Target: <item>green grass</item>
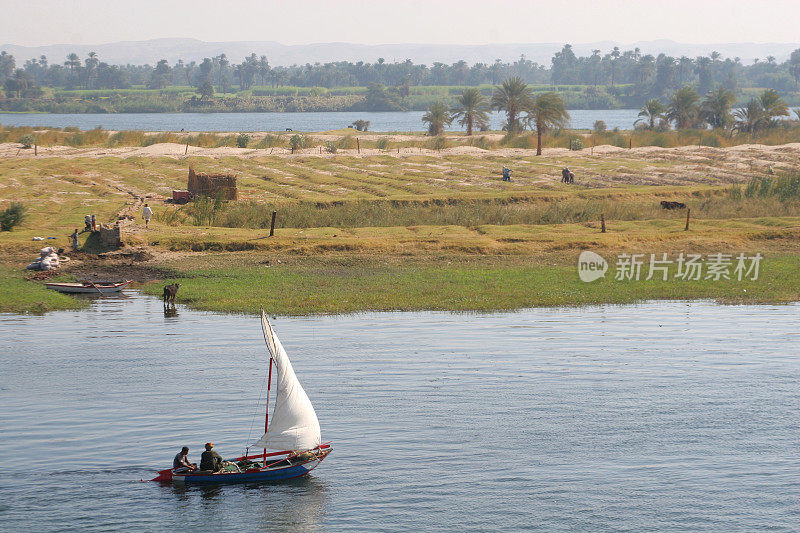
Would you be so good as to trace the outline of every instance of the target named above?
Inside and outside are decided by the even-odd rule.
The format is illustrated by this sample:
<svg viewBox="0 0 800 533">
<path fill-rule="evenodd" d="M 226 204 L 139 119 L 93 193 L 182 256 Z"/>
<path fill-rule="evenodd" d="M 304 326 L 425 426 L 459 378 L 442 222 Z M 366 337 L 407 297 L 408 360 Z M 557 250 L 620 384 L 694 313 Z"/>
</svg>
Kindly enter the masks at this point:
<svg viewBox="0 0 800 533">
<path fill-rule="evenodd" d="M 318 157 L 137 157 L 7 158 L 0 161 L 0 209 L 13 199 L 30 207 L 30 218 L 11 232 L 3 232 L 0 248 L 10 267 L 0 270 L 0 295 L 3 311 L 38 312 L 84 304 L 24 280 L 22 268 L 43 244 L 32 237 L 58 237 L 46 244 L 66 247 L 66 237 L 90 212 L 107 224 L 135 197 L 147 196 L 158 217 L 144 230 L 138 205 L 132 212 L 138 218 L 122 232 L 127 245 L 149 247 L 156 257 L 150 265 L 157 272 L 178 272 L 182 300 L 198 308 L 248 313 L 264 302 L 272 313 L 291 314 L 412 309 L 481 310 L 602 303 L 627 303 L 643 299 L 698 298 L 750 303 L 797 300 L 800 223 L 800 176 L 787 170 L 796 164 L 789 148 L 747 154 L 746 166 L 737 150 L 670 151 L 667 157 L 633 150 L 592 157 L 575 152 L 557 152 L 541 157 L 496 154 L 431 156 L 422 154 Z M 670 253 L 758 252 L 770 256 L 757 282 L 615 282 L 609 279 L 585 285 L 576 279 L 575 262 L 581 249 L 593 249 L 605 255 L 621 252 Z M 238 175 L 240 200 L 213 210 L 214 202 L 196 202 L 185 207 L 165 205 L 160 199 L 185 186 L 189 162 L 199 171 Z M 683 201 L 692 209 L 691 230 L 684 231 L 685 212 L 663 211 L 658 204 L 663 199 Z M 559 183 L 560 169 L 567 165 L 575 171 L 580 182 L 570 186 Z M 506 163 L 514 168 L 513 183 L 499 182 L 499 168 Z M 278 210 L 277 235 L 268 239 L 266 230 L 272 210 Z M 600 233 L 599 214 L 604 213 L 608 232 Z M 119 262 L 120 276 L 130 263 Z M 158 294 L 160 283 L 145 290 Z"/>
<path fill-rule="evenodd" d="M 762 263 L 761 275 L 757 281 L 617 281 L 611 278 L 585 283 L 579 280 L 576 270 L 577 250 L 573 262 L 557 264 L 504 264 L 493 258 L 468 261 L 456 258 L 449 262 L 440 259 L 436 265 L 411 262 L 377 266 L 367 261 L 343 260 L 339 263 L 283 264 L 236 266 L 179 270 L 176 281 L 182 283 L 178 300 L 195 308 L 219 312 L 256 313 L 261 304 L 270 314 L 299 315 L 369 311 L 443 310 L 454 311 L 476 311 L 507 310 L 527 307 L 633 303 L 644 300 L 673 300 L 706 299 L 729 303 L 767 303 L 796 301 L 800 288 L 800 278 L 797 274 L 798 258 L 794 256 L 775 256 L 766 258 Z M 144 289 L 147 294 L 159 295 L 162 284 L 150 284 Z"/>
<path fill-rule="evenodd" d="M 65 295 L 45 288 L 44 284 L 40 282 L 26 281 L 24 277 L 24 272 L 17 268 L 12 268 L 0 265 L 0 313 L 22 313 L 41 314 L 49 311 L 60 310 L 80 309 L 88 305 L 87 301 Z"/>
</svg>

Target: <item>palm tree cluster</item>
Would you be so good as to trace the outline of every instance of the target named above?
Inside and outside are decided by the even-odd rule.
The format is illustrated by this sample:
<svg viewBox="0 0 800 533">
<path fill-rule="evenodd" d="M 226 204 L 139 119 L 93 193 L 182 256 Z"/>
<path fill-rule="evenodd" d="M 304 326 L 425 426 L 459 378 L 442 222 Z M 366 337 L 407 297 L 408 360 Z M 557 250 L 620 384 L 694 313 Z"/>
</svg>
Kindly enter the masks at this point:
<svg viewBox="0 0 800 533">
<path fill-rule="evenodd" d="M 534 95 L 528 85 L 520 77 L 512 77 L 502 82 L 488 103 L 478 88 L 466 88 L 457 99 L 456 106 L 448 111 L 446 105 L 440 102 L 431 105 L 421 120 L 428 124 L 428 133 L 432 135 L 440 135 L 454 120 L 458 119 L 459 124 L 466 127 L 467 135 L 471 135 L 476 127 L 482 130 L 488 126 L 488 113 L 491 108 L 505 112 L 507 119 L 505 129 L 512 134 L 519 132 L 526 128 L 537 131 L 537 155 L 541 155 L 542 135 L 552 128 L 564 128 L 568 123 L 570 118 L 562 98 L 554 92 L 548 92 Z"/>
<path fill-rule="evenodd" d="M 789 116 L 789 108 L 778 92 L 773 89 L 766 89 L 760 95 L 733 111 L 735 93 L 723 87 L 708 91 L 702 99 L 692 86 L 686 85 L 674 93 L 666 106 L 659 99 L 650 99 L 641 107 L 635 126 L 647 129 L 655 129 L 658 120 L 660 127 L 668 127 L 669 122 L 677 129 L 699 128 L 730 129 L 731 133 L 738 131 L 751 134 L 776 126 L 778 117 Z"/>
<path fill-rule="evenodd" d="M 478 88 L 468 88 L 458 97 L 456 106 L 450 109 L 443 102 L 438 102 L 431 105 L 423 116 L 422 121 L 428 124 L 428 134 L 433 135 L 440 135 L 444 132 L 444 128 L 457 119 L 460 125 L 466 126 L 467 135 L 472 135 L 474 128 L 485 129 L 488 125 L 488 113 L 489 109 L 485 98 Z"/>
<path fill-rule="evenodd" d="M 789 116 L 789 109 L 785 102 L 775 90 L 771 89 L 767 89 L 757 98 L 752 99 L 734 112 L 735 119 L 734 130 L 754 134 L 766 129 L 775 127 L 779 116 Z"/>
</svg>

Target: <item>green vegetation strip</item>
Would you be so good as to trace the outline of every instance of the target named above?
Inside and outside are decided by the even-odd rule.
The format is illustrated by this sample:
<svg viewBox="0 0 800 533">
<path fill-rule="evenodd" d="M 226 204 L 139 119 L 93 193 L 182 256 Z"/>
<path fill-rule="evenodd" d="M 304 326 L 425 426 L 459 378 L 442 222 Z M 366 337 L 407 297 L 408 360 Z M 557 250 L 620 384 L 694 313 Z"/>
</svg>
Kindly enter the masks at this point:
<svg viewBox="0 0 800 533">
<path fill-rule="evenodd" d="M 302 315 L 372 311 L 440 310 L 453 311 L 478 311 L 509 310 L 522 308 L 602 304 L 624 304 L 647 300 L 679 300 L 708 299 L 728 303 L 783 303 L 797 300 L 800 289 L 797 256 L 768 256 L 763 262 L 760 275 L 756 281 L 682 281 L 678 280 L 616 281 L 611 276 L 591 283 L 580 282 L 575 264 L 544 265 L 540 264 L 502 265 L 493 260 L 448 263 L 442 260 L 435 265 L 420 263 L 376 266 L 368 262 L 343 264 L 334 266 L 266 265 L 179 270 L 179 301 L 197 309 L 237 313 L 256 313 L 261 304 L 272 315 Z M 161 294 L 162 283 L 146 285 L 144 292 L 153 295 Z"/>
<path fill-rule="evenodd" d="M 22 313 L 41 314 L 49 311 L 60 310 L 81 309 L 89 304 L 86 300 L 68 296 L 46 288 L 43 283 L 26 281 L 23 273 L 17 268 L 0 267 L 0 313 Z"/>
</svg>

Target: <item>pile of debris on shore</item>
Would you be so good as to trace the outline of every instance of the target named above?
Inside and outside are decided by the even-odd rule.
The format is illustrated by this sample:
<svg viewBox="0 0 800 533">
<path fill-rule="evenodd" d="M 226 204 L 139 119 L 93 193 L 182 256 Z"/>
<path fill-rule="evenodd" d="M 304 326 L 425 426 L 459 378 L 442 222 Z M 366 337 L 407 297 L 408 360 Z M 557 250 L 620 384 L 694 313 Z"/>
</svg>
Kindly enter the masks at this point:
<svg viewBox="0 0 800 533">
<path fill-rule="evenodd" d="M 63 262 L 70 261 L 68 257 L 58 255 L 63 253 L 63 249 L 56 250 L 54 247 L 45 247 L 40 250 L 40 257 L 25 268 L 29 270 L 50 271 L 59 268 L 61 263 Z"/>
</svg>

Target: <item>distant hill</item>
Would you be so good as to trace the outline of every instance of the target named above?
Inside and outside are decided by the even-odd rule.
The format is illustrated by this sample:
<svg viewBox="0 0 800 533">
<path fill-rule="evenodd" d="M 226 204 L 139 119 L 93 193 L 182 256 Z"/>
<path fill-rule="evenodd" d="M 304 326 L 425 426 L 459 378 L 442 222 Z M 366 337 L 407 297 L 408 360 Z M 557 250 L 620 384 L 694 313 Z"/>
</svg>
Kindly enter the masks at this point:
<svg viewBox="0 0 800 533">
<path fill-rule="evenodd" d="M 388 62 L 411 60 L 416 63 L 430 64 L 434 62 L 453 63 L 462 59 L 471 64 L 478 62 L 490 63 L 497 59 L 512 61 L 524 54 L 528 59 L 549 66 L 552 55 L 562 47 L 564 43 L 537 43 L 468 45 L 400 44 L 369 45 L 346 43 L 323 43 L 296 45 L 287 45 L 270 41 L 210 42 L 184 38 L 171 38 L 90 45 L 55 45 L 32 47 L 4 44 L 0 48 L 15 56 L 18 66 L 28 59 L 46 55 L 51 62 L 62 62 L 68 53 L 74 52 L 83 58 L 91 51 L 97 52 L 101 60 L 113 64 L 154 64 L 161 59 L 167 59 L 171 64 L 180 59 L 197 61 L 225 53 L 232 62 L 241 62 L 243 58 L 253 52 L 259 55 L 266 55 L 272 66 L 348 60 L 373 62 L 382 57 Z M 791 52 L 800 47 L 800 43 L 729 43 L 687 44 L 666 40 L 657 40 L 625 44 L 612 41 L 572 44 L 577 55 L 589 55 L 592 49 L 599 49 L 605 54 L 615 46 L 628 50 L 637 47 L 644 53 L 658 54 L 662 52 L 677 57 L 684 55 L 691 57 L 707 55 L 714 49 L 726 57 L 740 57 L 743 63 L 750 64 L 755 58 L 764 59 L 771 54 L 780 62 L 786 60 Z"/>
</svg>

